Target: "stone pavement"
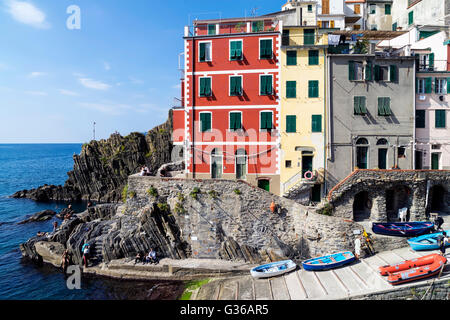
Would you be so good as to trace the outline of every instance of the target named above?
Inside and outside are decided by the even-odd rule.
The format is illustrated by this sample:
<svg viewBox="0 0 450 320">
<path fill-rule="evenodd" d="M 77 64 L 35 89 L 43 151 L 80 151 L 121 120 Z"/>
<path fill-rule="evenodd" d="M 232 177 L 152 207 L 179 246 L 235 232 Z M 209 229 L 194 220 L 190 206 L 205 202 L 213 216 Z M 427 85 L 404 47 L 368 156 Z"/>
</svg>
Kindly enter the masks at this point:
<svg viewBox="0 0 450 320">
<path fill-rule="evenodd" d="M 344 299 L 415 285 L 422 283 L 432 282 L 433 278 L 393 286 L 383 277 L 378 273 L 378 267 L 383 265 L 396 263 L 430 254 L 439 251 L 414 251 L 408 247 L 390 251 L 380 252 L 373 256 L 362 259 L 350 265 L 336 269 L 316 272 L 306 271 L 299 267 L 294 271 L 282 276 L 265 279 L 254 279 L 251 275 L 213 281 L 205 285 L 192 295 L 191 300 L 313 300 L 317 299 L 324 300 L 330 300 Z M 446 264 L 439 280 L 450 280 L 450 263 Z M 447 256 L 450 260 L 450 252 Z"/>
</svg>

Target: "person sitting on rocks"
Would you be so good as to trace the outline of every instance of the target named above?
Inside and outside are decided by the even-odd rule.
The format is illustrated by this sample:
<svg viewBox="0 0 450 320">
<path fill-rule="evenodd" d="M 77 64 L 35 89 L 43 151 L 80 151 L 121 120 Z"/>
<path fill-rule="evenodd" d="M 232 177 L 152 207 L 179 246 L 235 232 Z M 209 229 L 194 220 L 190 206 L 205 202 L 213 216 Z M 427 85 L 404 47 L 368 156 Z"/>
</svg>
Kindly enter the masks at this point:
<svg viewBox="0 0 450 320">
<path fill-rule="evenodd" d="M 58 222 L 56 221 L 54 221 L 53 224 L 53 232 L 55 232 L 56 231 L 58 226 Z"/>
<path fill-rule="evenodd" d="M 63 253 L 61 259 L 61 266 L 64 272 L 65 273 L 70 263 L 70 256 L 69 251 L 67 248 Z"/>
<path fill-rule="evenodd" d="M 144 255 L 140 252 L 138 252 L 135 258 L 135 262 L 134 262 L 135 264 L 139 262 L 144 262 Z"/>
<path fill-rule="evenodd" d="M 38 237 L 44 236 L 46 234 L 44 232 L 38 231 L 37 234 Z"/>
<path fill-rule="evenodd" d="M 152 249 L 154 248 L 150 248 L 150 250 L 146 258 L 146 262 L 148 263 L 152 263 L 153 265 L 153 263 L 157 264 L 158 263 L 156 255 L 156 252 Z"/>
<path fill-rule="evenodd" d="M 140 176 L 145 176 L 146 175 L 145 168 L 143 167 L 141 167 Z"/>
</svg>

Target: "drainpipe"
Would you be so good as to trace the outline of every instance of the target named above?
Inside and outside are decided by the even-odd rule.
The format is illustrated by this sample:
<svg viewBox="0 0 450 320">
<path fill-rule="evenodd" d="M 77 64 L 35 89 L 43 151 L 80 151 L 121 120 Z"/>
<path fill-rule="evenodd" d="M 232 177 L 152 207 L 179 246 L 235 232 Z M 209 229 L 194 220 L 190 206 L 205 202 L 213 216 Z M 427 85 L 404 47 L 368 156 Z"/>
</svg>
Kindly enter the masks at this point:
<svg viewBox="0 0 450 320">
<path fill-rule="evenodd" d="M 415 161 L 416 135 L 416 127 L 415 120 L 416 100 L 416 93 L 415 95 L 416 89 L 416 65 L 417 61 L 418 60 L 414 59 L 413 74 L 413 90 L 414 94 L 413 107 L 413 113 L 414 117 L 413 126 L 413 135 L 411 151 L 412 153 L 412 158 L 411 156 L 412 161 L 411 168 L 416 170 L 415 165 Z"/>
<path fill-rule="evenodd" d="M 329 128 L 328 113 L 327 111 L 329 103 L 329 70 L 328 57 L 325 52 L 327 51 L 324 47 L 323 51 L 324 57 L 324 93 L 325 97 L 324 102 L 325 102 L 324 111 L 324 119 L 326 131 L 326 134 L 324 134 L 324 149 L 323 147 L 324 153 L 323 157 L 324 159 L 324 181 L 323 192 L 327 195 L 327 163 L 328 153 L 327 145 L 329 133 Z"/>
<path fill-rule="evenodd" d="M 195 54 L 196 56 L 196 51 L 195 32 L 192 39 L 193 41 L 193 47 L 192 52 L 193 50 L 192 59 L 192 112 L 192 123 L 191 121 L 192 129 L 192 139 L 191 143 L 192 157 L 192 178 L 194 179 L 196 178 L 195 169 L 195 111 L 196 89 L 196 84 L 195 69 L 196 61 Z"/>
</svg>

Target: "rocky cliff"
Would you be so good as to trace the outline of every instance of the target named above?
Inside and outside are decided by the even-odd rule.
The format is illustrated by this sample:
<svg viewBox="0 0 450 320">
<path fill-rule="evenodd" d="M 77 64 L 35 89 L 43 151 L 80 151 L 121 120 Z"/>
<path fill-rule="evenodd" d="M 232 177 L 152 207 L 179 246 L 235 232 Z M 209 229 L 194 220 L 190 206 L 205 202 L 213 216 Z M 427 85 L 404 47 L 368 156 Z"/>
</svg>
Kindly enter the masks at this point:
<svg viewBox="0 0 450 320">
<path fill-rule="evenodd" d="M 146 165 L 154 175 L 160 166 L 171 161 L 172 145 L 171 141 L 172 127 L 172 111 L 170 111 L 167 121 L 144 134 L 138 133 L 132 133 L 124 137 L 119 134 L 112 134 L 109 139 L 95 140 L 82 146 L 81 154 L 73 156 L 74 163 L 73 170 L 68 173 L 68 179 L 63 186 L 45 185 L 35 189 L 18 191 L 11 197 L 18 198 L 27 198 L 37 201 L 78 201 L 82 200 L 108 203 L 121 201 L 122 191 L 127 182 L 128 176 L 139 171 L 141 166 Z"/>
</svg>

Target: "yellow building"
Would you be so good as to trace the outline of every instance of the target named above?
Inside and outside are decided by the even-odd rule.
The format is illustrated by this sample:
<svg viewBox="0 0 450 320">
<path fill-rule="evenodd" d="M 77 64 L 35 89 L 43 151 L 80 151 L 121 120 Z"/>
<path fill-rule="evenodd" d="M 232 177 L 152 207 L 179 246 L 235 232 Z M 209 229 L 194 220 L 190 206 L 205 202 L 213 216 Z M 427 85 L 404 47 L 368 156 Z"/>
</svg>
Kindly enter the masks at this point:
<svg viewBox="0 0 450 320">
<path fill-rule="evenodd" d="M 316 26 L 284 26 L 281 50 L 281 91 L 280 95 L 281 103 L 281 126 L 280 130 L 281 140 L 280 186 L 282 195 L 287 195 L 301 188 L 304 196 L 306 190 L 307 200 L 319 201 L 324 192 L 321 178 L 325 167 L 326 96 L 325 96 L 327 80 L 326 75 L 326 52 L 328 45 L 328 36 L 325 29 L 320 29 Z"/>
</svg>

